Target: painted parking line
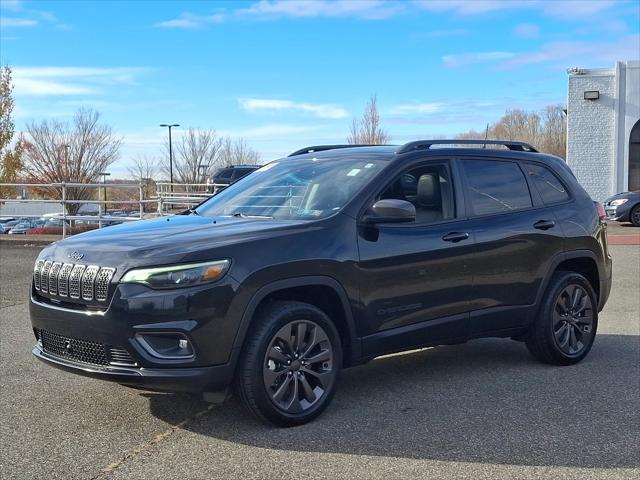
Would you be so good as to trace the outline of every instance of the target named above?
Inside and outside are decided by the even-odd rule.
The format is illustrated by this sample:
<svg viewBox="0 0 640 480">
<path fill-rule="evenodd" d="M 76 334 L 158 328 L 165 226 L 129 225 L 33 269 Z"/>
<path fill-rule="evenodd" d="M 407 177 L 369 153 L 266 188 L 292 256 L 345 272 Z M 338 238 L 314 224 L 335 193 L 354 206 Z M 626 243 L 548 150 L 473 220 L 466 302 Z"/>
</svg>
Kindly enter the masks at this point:
<svg viewBox="0 0 640 480">
<path fill-rule="evenodd" d="M 608 241 L 609 245 L 640 245 L 640 235 L 634 235 L 608 235 Z"/>
</svg>

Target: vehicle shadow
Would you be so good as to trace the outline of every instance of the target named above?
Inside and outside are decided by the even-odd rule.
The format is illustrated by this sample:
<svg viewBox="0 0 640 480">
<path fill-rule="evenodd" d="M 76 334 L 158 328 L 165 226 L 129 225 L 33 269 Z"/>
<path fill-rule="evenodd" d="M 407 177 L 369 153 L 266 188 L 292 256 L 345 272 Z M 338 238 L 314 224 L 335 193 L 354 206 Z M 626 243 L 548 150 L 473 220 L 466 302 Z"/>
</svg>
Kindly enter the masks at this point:
<svg viewBox="0 0 640 480">
<path fill-rule="evenodd" d="M 640 466 L 640 457 L 629 453 L 639 451 L 638 422 L 640 418 L 640 336 L 599 335 L 592 351 L 584 362 L 571 367 L 556 367 L 540 364 L 530 357 L 523 344 L 508 340 L 484 339 L 459 346 L 441 347 L 377 359 L 371 363 L 344 371 L 333 403 L 318 420 L 302 427 L 279 429 L 263 425 L 244 412 L 235 398 L 183 427 L 199 434 L 251 446 L 296 451 L 343 453 L 448 461 L 522 465 L 613 468 Z M 146 393 L 152 414 L 162 419 L 168 404 L 181 396 Z"/>
</svg>

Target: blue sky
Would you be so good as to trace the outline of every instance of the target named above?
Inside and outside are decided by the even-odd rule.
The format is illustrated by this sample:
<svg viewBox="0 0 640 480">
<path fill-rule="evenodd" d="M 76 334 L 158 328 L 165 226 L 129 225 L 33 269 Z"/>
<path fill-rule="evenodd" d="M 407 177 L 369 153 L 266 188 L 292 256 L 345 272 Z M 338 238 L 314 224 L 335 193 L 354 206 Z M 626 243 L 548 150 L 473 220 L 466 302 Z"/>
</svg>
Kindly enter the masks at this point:
<svg viewBox="0 0 640 480">
<path fill-rule="evenodd" d="M 566 102 L 567 67 L 612 67 L 616 60 L 638 59 L 640 55 L 640 1 L 553 1 L 549 0 L 403 1 L 366 0 L 342 1 L 308 0 L 227 2 L 189 1 L 0 1 L 0 60 L 14 67 L 17 130 L 23 129 L 27 121 L 48 118 L 68 119 L 79 106 L 98 109 L 124 141 L 121 160 L 112 169 L 115 175 L 125 175 L 127 162 L 138 154 L 161 155 L 165 132 L 158 123 L 180 123 L 183 127 L 214 128 L 222 134 L 245 137 L 267 162 L 308 144 L 344 142 L 353 116 L 359 116 L 370 94 L 377 94 L 383 124 L 396 144 L 412 139 L 455 134 L 472 128 L 479 130 L 502 115 L 507 108 L 540 109 L 546 105 Z"/>
</svg>

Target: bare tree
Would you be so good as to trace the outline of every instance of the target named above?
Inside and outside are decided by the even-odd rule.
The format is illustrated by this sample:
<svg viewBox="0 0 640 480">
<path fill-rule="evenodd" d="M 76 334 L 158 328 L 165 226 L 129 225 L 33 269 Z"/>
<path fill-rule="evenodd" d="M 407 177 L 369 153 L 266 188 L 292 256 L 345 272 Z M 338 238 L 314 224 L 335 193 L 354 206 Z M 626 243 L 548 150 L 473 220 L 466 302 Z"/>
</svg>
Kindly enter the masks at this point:
<svg viewBox="0 0 640 480">
<path fill-rule="evenodd" d="M 346 140 L 350 144 L 372 144 L 377 145 L 390 143 L 391 138 L 387 131 L 381 128 L 376 95 L 372 95 L 369 100 L 360 120 L 353 119 L 349 135 Z"/>
<path fill-rule="evenodd" d="M 142 185 L 144 199 L 147 199 L 156 194 L 155 179 L 159 169 L 159 163 L 156 157 L 145 155 L 134 157 L 128 169 L 129 175 Z"/>
<path fill-rule="evenodd" d="M 527 112 L 519 109 L 509 110 L 495 123 L 489 126 L 487 131 L 478 132 L 473 130 L 459 134 L 456 138 L 465 139 L 484 139 L 486 133 L 488 139 L 523 141 L 538 147 L 542 151 L 565 158 L 566 154 L 566 120 L 562 106 L 558 105 L 552 105 L 545 108 L 541 115 L 535 112 Z"/>
<path fill-rule="evenodd" d="M 543 113 L 542 139 L 540 146 L 543 151 L 566 159 L 566 148 L 567 128 L 566 119 L 563 107 L 560 105 L 552 105 L 546 107 Z"/>
<path fill-rule="evenodd" d="M 23 161 L 27 178 L 35 183 L 94 183 L 99 180 L 99 175 L 118 159 L 121 139 L 115 137 L 110 126 L 100 123 L 100 113 L 89 109 L 80 109 L 75 115 L 71 124 L 55 121 L 44 120 L 27 124 L 27 135 L 24 141 Z M 77 200 L 87 200 L 95 198 L 96 189 L 87 187 L 70 187 L 66 189 L 66 199 Z M 67 206 L 67 212 L 72 215 L 76 214 L 82 202 Z M 61 196 L 63 188 L 55 186 L 54 190 Z"/>
<path fill-rule="evenodd" d="M 13 86 L 11 78 L 11 68 L 7 66 L 0 67 L 0 183 L 10 183 L 15 182 L 18 174 L 22 168 L 21 151 L 22 153 L 22 143 L 20 139 L 12 149 L 11 144 L 15 131 L 12 114 L 14 106 L 14 101 L 12 96 Z M 12 194 L 8 189 L 0 189 L 0 197 L 4 197 Z"/>
<path fill-rule="evenodd" d="M 240 138 L 233 140 L 229 137 L 224 137 L 220 154 L 220 164 L 224 166 L 231 165 L 258 165 L 261 159 L 259 153 L 249 146 L 245 139 Z"/>
<path fill-rule="evenodd" d="M 174 171 L 174 179 L 181 183 L 200 183 L 202 180 L 219 161 L 222 144 L 222 140 L 217 134 L 215 130 L 201 130 L 193 128 L 189 128 L 187 132 L 175 143 L 173 167 Z M 165 160 L 162 165 L 162 171 L 169 177 L 169 160 L 167 154 Z M 166 144 L 165 148 L 168 153 L 168 144 Z"/>
</svg>

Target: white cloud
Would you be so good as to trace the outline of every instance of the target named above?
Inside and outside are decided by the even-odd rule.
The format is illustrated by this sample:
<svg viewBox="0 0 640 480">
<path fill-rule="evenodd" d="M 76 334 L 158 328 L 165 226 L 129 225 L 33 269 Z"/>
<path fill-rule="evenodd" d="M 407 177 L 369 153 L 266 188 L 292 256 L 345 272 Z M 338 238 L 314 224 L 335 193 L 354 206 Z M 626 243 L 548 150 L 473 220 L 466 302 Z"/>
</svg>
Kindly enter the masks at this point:
<svg viewBox="0 0 640 480">
<path fill-rule="evenodd" d="M 577 65 L 582 63 L 612 65 L 615 61 L 623 59 L 627 60 L 640 59 L 640 34 L 626 35 L 621 40 L 614 42 L 578 42 L 574 41 L 564 42 L 554 42 L 546 43 L 537 51 L 521 53 L 513 56 L 504 64 L 508 66 L 515 66 L 542 63 L 560 63 L 563 69 L 571 65 Z"/>
<path fill-rule="evenodd" d="M 449 0 L 415 0 L 415 4 L 423 9 L 434 12 L 450 12 L 461 16 L 470 15 L 486 14 L 498 11 L 529 9 L 536 10 L 546 15 L 562 18 L 564 20 L 574 20 L 584 18 L 590 18 L 615 5 L 621 3 L 614 0 L 594 0 L 578 2 L 574 0 Z"/>
<path fill-rule="evenodd" d="M 38 23 L 37 21 L 32 19 L 18 18 L 0 17 L 0 28 L 17 27 L 32 27 L 37 25 Z"/>
<path fill-rule="evenodd" d="M 515 56 L 515 54 L 511 52 L 499 51 L 493 51 L 489 52 L 466 53 L 458 54 L 446 55 L 442 57 L 444 65 L 451 68 L 455 67 L 459 67 L 472 64 L 485 63 L 493 63 L 499 61 L 507 60 Z"/>
<path fill-rule="evenodd" d="M 309 113 L 318 117 L 323 118 L 339 119 L 347 117 L 349 114 L 344 108 L 339 105 L 331 104 L 324 104 L 302 103 L 294 102 L 289 100 L 271 99 L 247 98 L 240 98 L 238 101 L 241 108 L 251 112 L 260 110 L 267 111 L 295 111 Z"/>
<path fill-rule="evenodd" d="M 531 39 L 538 38 L 540 33 L 540 29 L 538 25 L 529 23 L 521 23 L 516 25 L 513 30 L 513 34 L 518 37 Z"/>
<path fill-rule="evenodd" d="M 198 29 L 208 24 L 220 23 L 225 20 L 225 15 L 221 14 L 205 15 L 198 15 L 188 12 L 184 12 L 176 18 L 160 22 L 154 25 L 160 28 Z"/>
<path fill-rule="evenodd" d="M 15 67 L 13 71 L 14 89 L 16 95 L 31 96 L 58 96 L 81 95 L 96 95 L 103 92 L 103 88 L 117 84 L 129 84 L 135 81 L 136 77 L 146 70 L 139 68 L 118 67 L 114 68 L 72 67 Z"/>
<path fill-rule="evenodd" d="M 438 112 L 442 110 L 443 104 L 438 102 L 432 102 L 428 103 L 423 103 L 401 104 L 395 106 L 390 109 L 390 113 L 393 115 L 420 114 L 425 115 L 432 114 Z"/>
<path fill-rule="evenodd" d="M 232 137 L 242 137 L 251 140 L 255 140 L 259 139 L 276 141 L 290 139 L 290 137 L 307 133 L 319 130 L 323 128 L 322 126 L 312 125 L 278 124 L 268 124 L 260 126 L 237 130 L 222 130 L 218 133 L 222 135 L 228 135 Z"/>
<path fill-rule="evenodd" d="M 297 18 L 332 17 L 349 17 L 370 20 L 375 20 L 389 18 L 404 10 L 404 5 L 399 2 L 392 2 L 384 0 L 337 0 L 333 1 L 325 0 L 261 0 L 248 8 L 240 10 L 236 13 L 244 15 L 258 16 L 264 18 L 280 18 L 284 17 Z"/>
</svg>

